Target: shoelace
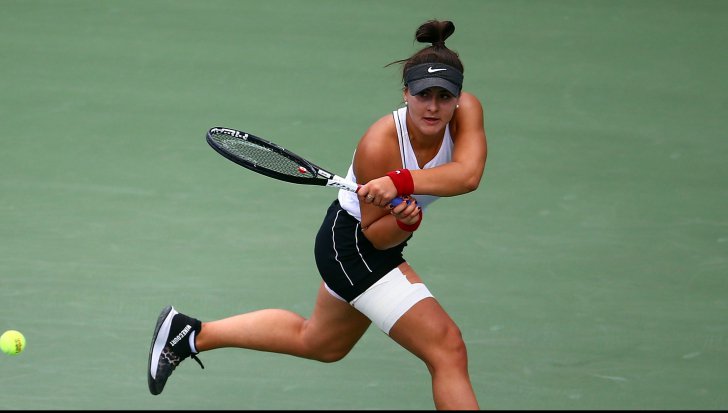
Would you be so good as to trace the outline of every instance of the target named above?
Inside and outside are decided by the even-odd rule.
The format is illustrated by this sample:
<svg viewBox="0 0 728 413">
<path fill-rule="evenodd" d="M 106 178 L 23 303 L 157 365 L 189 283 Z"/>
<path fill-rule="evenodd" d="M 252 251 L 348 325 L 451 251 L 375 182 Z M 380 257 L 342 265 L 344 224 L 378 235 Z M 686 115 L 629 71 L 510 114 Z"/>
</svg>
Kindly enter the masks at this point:
<svg viewBox="0 0 728 413">
<path fill-rule="evenodd" d="M 170 362 L 171 363 L 172 371 L 176 369 L 176 368 L 181 362 L 186 357 L 181 357 L 175 353 L 174 353 L 173 349 L 168 352 L 173 356 L 171 358 L 168 354 L 167 358 Z M 195 355 L 197 354 L 190 354 L 189 356 L 199 364 L 202 369 L 204 369 L 205 368 L 203 364 L 200 359 Z"/>
<path fill-rule="evenodd" d="M 191 354 L 190 357 L 198 363 L 203 370 L 204 368 L 204 366 L 197 356 L 195 354 Z"/>
</svg>

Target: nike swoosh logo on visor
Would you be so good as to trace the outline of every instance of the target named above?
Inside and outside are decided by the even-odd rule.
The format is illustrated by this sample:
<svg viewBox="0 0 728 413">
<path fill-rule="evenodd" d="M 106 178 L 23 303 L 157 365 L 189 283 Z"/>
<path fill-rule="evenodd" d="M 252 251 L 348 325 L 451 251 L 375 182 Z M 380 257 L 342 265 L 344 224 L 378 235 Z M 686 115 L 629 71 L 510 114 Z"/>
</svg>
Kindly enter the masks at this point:
<svg viewBox="0 0 728 413">
<path fill-rule="evenodd" d="M 428 73 L 433 73 L 441 71 L 444 71 L 448 69 L 442 68 L 438 69 L 434 69 L 431 67 L 428 68 Z"/>
</svg>

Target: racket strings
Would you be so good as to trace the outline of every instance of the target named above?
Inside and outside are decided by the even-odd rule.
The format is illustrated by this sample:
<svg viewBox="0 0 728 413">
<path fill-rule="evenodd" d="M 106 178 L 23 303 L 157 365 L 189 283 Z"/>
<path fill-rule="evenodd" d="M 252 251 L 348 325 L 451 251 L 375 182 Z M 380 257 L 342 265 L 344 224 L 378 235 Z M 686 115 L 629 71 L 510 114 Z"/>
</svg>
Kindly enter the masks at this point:
<svg viewBox="0 0 728 413">
<path fill-rule="evenodd" d="M 240 139 L 223 134 L 213 134 L 212 139 L 225 150 L 230 154 L 242 160 L 251 164 L 257 168 L 263 168 L 286 175 L 298 177 L 314 177 L 313 173 L 304 166 L 284 155 L 269 148 L 252 141 Z"/>
</svg>

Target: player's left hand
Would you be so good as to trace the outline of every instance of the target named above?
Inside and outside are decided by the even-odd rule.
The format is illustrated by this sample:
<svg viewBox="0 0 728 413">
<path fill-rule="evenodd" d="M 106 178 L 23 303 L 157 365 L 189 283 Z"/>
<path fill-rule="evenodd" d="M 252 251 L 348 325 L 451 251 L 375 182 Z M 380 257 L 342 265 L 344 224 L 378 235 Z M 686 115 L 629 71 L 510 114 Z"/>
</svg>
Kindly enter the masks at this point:
<svg viewBox="0 0 728 413">
<path fill-rule="evenodd" d="M 416 223 L 420 220 L 420 212 L 421 208 L 413 196 L 402 196 L 403 201 L 395 207 L 389 206 L 392 215 L 398 220 L 408 225 L 412 225 Z"/>
<path fill-rule="evenodd" d="M 360 202 L 363 202 L 375 205 L 381 207 L 387 207 L 393 198 L 397 197 L 397 189 L 389 176 L 384 176 L 372 180 L 360 187 L 357 192 Z"/>
</svg>

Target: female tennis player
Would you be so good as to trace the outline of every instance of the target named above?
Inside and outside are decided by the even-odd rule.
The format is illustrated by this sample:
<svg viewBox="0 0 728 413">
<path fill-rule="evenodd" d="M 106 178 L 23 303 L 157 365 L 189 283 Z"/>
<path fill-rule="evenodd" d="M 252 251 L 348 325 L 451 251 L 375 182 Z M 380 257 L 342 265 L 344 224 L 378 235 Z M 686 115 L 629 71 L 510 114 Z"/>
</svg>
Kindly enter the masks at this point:
<svg viewBox="0 0 728 413">
<path fill-rule="evenodd" d="M 347 177 L 363 185 L 357 193 L 341 190 L 328 209 L 315 241 L 315 260 L 322 279 L 312 314 L 308 318 L 284 309 L 265 309 L 207 322 L 180 313 L 171 305 L 163 309 L 156 324 L 149 354 L 148 383 L 151 394 L 160 394 L 173 370 L 188 356 L 202 365 L 196 354 L 213 349 L 232 347 L 279 353 L 325 362 L 335 362 L 346 356 L 372 323 L 397 343 L 423 361 L 431 375 L 434 404 L 437 409 L 478 409 L 479 405 L 469 377 L 467 351 L 460 329 L 438 302 L 403 255 L 404 248 L 427 217 L 426 208 L 439 197 L 465 194 L 478 188 L 485 167 L 487 148 L 482 105 L 474 95 L 462 91 L 464 67 L 457 53 L 445 46 L 445 41 L 454 31 L 453 22 L 432 20 L 424 23 L 416 31 L 416 41 L 429 44 L 410 57 L 393 63 L 402 65 L 404 106 L 380 118 L 369 127 L 357 145 Z M 398 195 L 407 200 L 392 208 L 389 202 Z"/>
</svg>

